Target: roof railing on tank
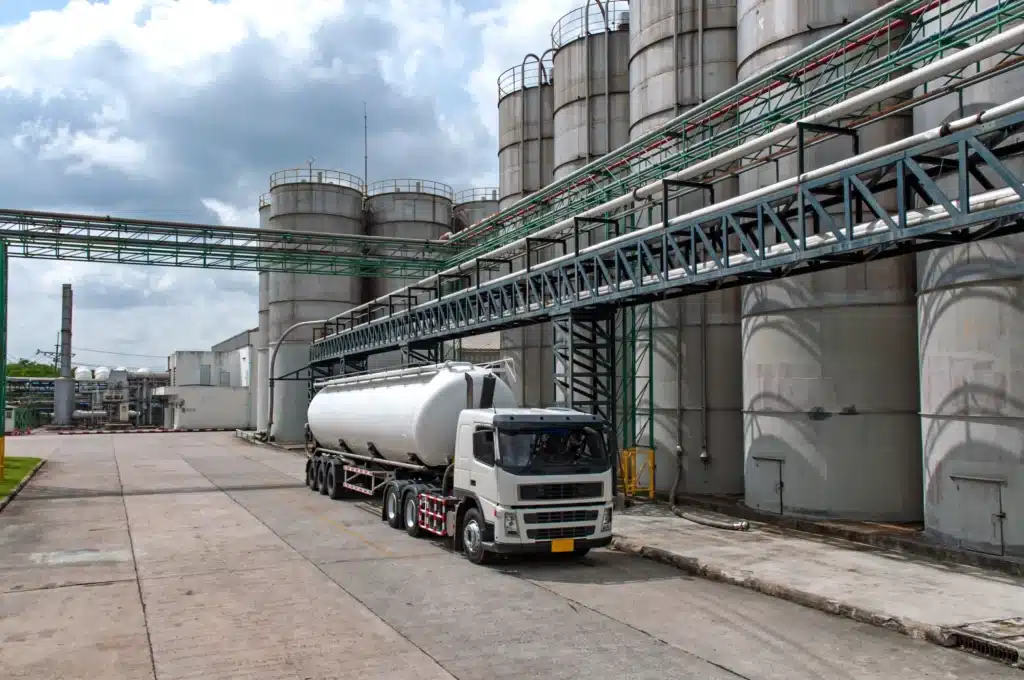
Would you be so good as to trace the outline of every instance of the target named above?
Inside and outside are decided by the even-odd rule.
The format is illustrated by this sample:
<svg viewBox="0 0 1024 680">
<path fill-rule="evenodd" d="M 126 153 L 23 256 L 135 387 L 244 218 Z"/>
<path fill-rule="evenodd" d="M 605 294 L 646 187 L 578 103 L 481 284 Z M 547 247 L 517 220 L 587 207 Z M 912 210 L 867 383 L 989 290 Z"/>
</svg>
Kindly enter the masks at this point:
<svg viewBox="0 0 1024 680">
<path fill-rule="evenodd" d="M 587 0 L 587 5 L 575 8 L 560 18 L 554 25 L 551 32 L 552 47 L 556 50 L 565 45 L 588 34 L 599 33 L 615 30 L 628 30 L 629 22 L 629 0 Z"/>
<path fill-rule="evenodd" d="M 263 193 L 259 198 L 259 208 L 271 206 L 271 193 Z"/>
<path fill-rule="evenodd" d="M 454 201 L 456 205 L 473 202 L 482 201 L 498 201 L 498 192 L 500 190 L 496 187 L 481 187 L 463 190 L 456 193 Z"/>
<path fill-rule="evenodd" d="M 365 186 L 362 179 L 352 174 L 336 170 L 306 167 L 281 170 L 274 173 L 270 176 L 270 189 L 281 185 L 303 183 L 318 183 L 349 187 L 361 192 Z"/>
<path fill-rule="evenodd" d="M 553 83 L 553 50 L 549 49 L 539 57 L 532 53 L 525 56 L 521 64 L 509 68 L 498 77 L 498 100 L 524 89 Z"/>
<path fill-rule="evenodd" d="M 455 195 L 454 189 L 449 185 L 431 180 L 413 179 L 390 179 L 376 182 L 370 186 L 366 195 L 371 196 L 389 193 L 420 193 L 438 196 L 454 201 Z"/>
</svg>

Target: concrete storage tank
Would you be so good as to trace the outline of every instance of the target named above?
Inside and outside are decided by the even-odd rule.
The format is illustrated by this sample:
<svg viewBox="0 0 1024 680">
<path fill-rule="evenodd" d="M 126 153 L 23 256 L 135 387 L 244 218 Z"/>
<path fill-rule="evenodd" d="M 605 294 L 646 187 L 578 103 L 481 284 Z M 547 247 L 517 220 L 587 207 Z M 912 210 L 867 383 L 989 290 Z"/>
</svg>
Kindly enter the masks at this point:
<svg viewBox="0 0 1024 680">
<path fill-rule="evenodd" d="M 435 181 L 415 179 L 396 179 L 377 182 L 369 186 L 366 203 L 367 233 L 373 236 L 411 238 L 436 240 L 451 229 L 454 192 L 450 186 Z M 363 301 L 368 302 L 404 287 L 417 283 L 420 277 L 408 278 L 375 278 L 364 281 Z M 402 362 L 402 351 L 370 355 L 368 365 L 371 370 L 399 366 Z"/>
<path fill-rule="evenodd" d="M 855 265 L 743 288 L 743 376 L 746 504 L 773 513 L 858 520 L 916 521 L 921 519 L 920 430 L 919 426 L 913 257 L 902 257 Z M 882 4 L 885 0 L 856 0 L 840 3 L 824 0 L 795 4 L 782 0 L 739 0 L 739 78 L 746 79 Z M 912 131 L 909 115 L 885 119 L 859 130 L 862 151 L 906 137 Z M 798 158 L 794 155 L 740 175 L 740 190 L 747 191 L 796 175 Z M 834 139 L 807 152 L 808 171 L 850 155 L 850 139 Z M 884 205 L 894 209 L 894 196 L 881 196 Z"/>
<path fill-rule="evenodd" d="M 920 403 L 924 477 L 924 520 L 926 533 L 952 546 L 997 555 L 1024 557 L 1024 467 L 1024 357 L 1020 342 L 1024 329 L 1024 236 L 1016 235 L 919 253 L 918 257 L 918 353 L 921 379 Z M 1024 71 L 1019 68 L 964 89 L 962 100 L 951 94 L 914 110 L 914 128 L 920 132 L 1024 95 Z M 993 170 L 980 169 L 996 190 L 1007 185 Z M 940 187 L 956 196 L 956 179 L 950 176 L 939 180 Z M 1002 56 L 982 61 L 977 71 L 983 72 L 995 66 Z M 974 11 L 990 10 L 998 4 L 993 0 L 980 0 Z M 941 24 L 963 20 L 949 9 Z M 972 179 L 969 187 L 972 194 L 987 190 Z M 1024 164 L 1019 158 L 1006 161 L 1020 173 Z"/>
<path fill-rule="evenodd" d="M 657 466 L 663 472 L 656 476 L 658 490 L 669 490 L 674 478 L 676 446 L 682 446 L 684 453 L 683 490 L 691 492 L 738 494 L 743 492 L 741 345 L 739 290 L 729 289 L 638 308 L 636 324 L 641 327 L 636 372 L 638 446 L 647 445 L 653 435 Z M 643 0 L 630 3 L 630 135 L 635 140 L 703 101 L 724 91 L 736 84 L 736 0 Z M 708 205 L 704 194 L 692 192 L 669 202 L 669 218 Z M 716 201 L 736 196 L 737 186 L 734 178 L 715 184 Z M 652 212 L 655 223 L 663 220 L 660 208 Z M 641 226 L 648 224 L 646 211 L 638 219 Z"/>
<path fill-rule="evenodd" d="M 532 54 L 525 56 L 521 64 L 504 71 L 498 79 L 499 177 L 499 205 L 502 210 L 551 183 L 553 170 L 553 111 L 552 64 L 551 49 L 538 56 Z"/>
<path fill-rule="evenodd" d="M 310 231 L 337 234 L 363 234 L 363 181 L 358 177 L 334 170 L 302 168 L 276 172 L 270 177 L 271 201 L 268 229 L 278 231 Z M 298 322 L 326 319 L 360 303 L 361 281 L 355 277 L 275 273 L 269 273 L 268 307 L 268 346 L 272 351 L 286 329 Z M 275 380 L 271 433 L 277 442 L 296 442 L 303 440 L 308 394 L 305 380 Z M 278 350 L 272 378 L 286 376 L 306 367 L 313 326 L 294 331 Z"/>
<path fill-rule="evenodd" d="M 74 379 L 79 381 L 92 379 L 93 373 L 91 369 L 84 367 L 77 367 L 74 371 Z"/>
<path fill-rule="evenodd" d="M 457 232 L 469 226 L 477 223 L 499 211 L 498 189 L 493 187 L 469 189 L 459 192 L 455 195 L 453 211 L 452 228 L 453 232 Z"/>
<path fill-rule="evenodd" d="M 601 2 L 587 0 L 586 4 L 564 15 L 552 28 L 553 64 L 557 78 L 553 86 L 554 108 L 554 179 L 558 180 L 628 142 L 630 122 L 629 87 L 629 3 L 623 0 Z"/>
<path fill-rule="evenodd" d="M 257 405 L 256 431 L 266 431 L 268 416 L 269 382 L 268 378 L 269 362 L 269 296 L 270 276 L 269 272 L 260 272 L 258 276 L 258 323 L 256 347 L 257 352 L 255 397 Z M 271 194 L 261 195 L 259 202 L 259 228 L 268 230 L 271 214 Z"/>
</svg>

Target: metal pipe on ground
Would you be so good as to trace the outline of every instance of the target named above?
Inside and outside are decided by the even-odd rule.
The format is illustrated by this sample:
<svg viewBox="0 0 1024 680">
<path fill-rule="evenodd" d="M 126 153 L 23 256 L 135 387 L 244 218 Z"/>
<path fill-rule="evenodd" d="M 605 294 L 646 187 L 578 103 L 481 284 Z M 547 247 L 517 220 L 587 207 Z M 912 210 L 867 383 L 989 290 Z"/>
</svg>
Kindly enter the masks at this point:
<svg viewBox="0 0 1024 680">
<path fill-rule="evenodd" d="M 670 491 L 670 509 L 677 517 L 702 525 L 725 530 L 744 531 L 749 530 L 749 523 L 744 520 L 734 521 L 717 519 L 694 514 L 683 510 L 676 505 L 677 492 L 682 479 L 683 463 L 683 451 L 681 446 L 676 448 L 676 475 Z"/>
</svg>

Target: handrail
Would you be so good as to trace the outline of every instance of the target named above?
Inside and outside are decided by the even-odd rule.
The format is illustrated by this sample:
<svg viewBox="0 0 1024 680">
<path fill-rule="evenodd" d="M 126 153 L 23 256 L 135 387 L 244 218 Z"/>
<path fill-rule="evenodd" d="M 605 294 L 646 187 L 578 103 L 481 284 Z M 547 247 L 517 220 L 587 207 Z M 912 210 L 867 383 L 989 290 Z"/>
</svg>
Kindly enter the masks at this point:
<svg viewBox="0 0 1024 680">
<path fill-rule="evenodd" d="M 433 195 L 452 200 L 456 197 L 453 188 L 446 184 L 432 180 L 412 179 L 391 179 L 376 182 L 368 187 L 367 193 L 368 197 L 389 193 L 417 193 Z"/>
<path fill-rule="evenodd" d="M 628 0 L 588 0 L 586 5 L 574 9 L 562 16 L 554 25 L 551 31 L 552 47 L 557 49 L 588 34 L 619 30 L 628 27 L 629 5 Z M 622 21 L 625 15 L 626 21 Z"/>
<path fill-rule="evenodd" d="M 293 168 L 278 171 L 270 175 L 270 188 L 287 184 L 308 183 L 328 184 L 347 187 L 362 191 L 364 183 L 361 178 L 346 172 L 330 169 L 308 168 Z"/>
<path fill-rule="evenodd" d="M 463 190 L 456 193 L 454 201 L 457 206 L 466 203 L 481 201 L 492 201 L 497 202 L 499 199 L 498 195 L 499 189 L 496 187 L 481 187 Z"/>
<path fill-rule="evenodd" d="M 551 84 L 553 76 L 553 53 L 547 52 L 540 57 L 530 54 L 525 57 L 522 63 L 512 67 L 500 74 L 497 81 L 498 87 L 498 100 L 524 89 Z M 536 65 L 527 66 L 527 63 L 531 58 Z"/>
</svg>

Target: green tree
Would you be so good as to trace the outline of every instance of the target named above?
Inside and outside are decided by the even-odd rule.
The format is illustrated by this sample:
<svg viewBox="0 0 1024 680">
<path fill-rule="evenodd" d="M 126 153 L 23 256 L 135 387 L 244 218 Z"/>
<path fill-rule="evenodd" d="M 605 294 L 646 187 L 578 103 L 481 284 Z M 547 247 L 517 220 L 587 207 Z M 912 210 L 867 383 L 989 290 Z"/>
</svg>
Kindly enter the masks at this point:
<svg viewBox="0 0 1024 680">
<path fill-rule="evenodd" d="M 25 359 L 19 359 L 18 361 L 7 364 L 7 377 L 57 377 L 60 373 L 53 365 L 40 363 Z"/>
</svg>

